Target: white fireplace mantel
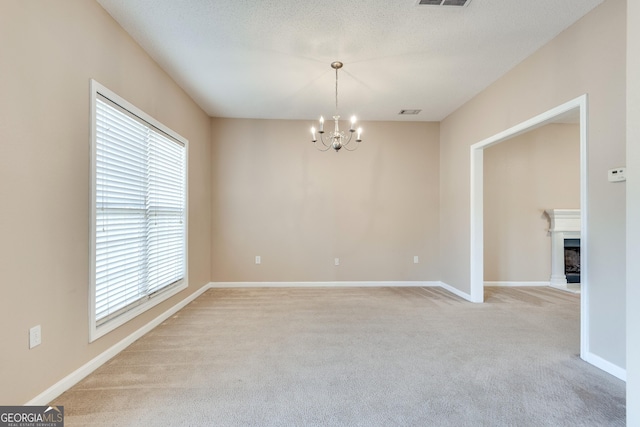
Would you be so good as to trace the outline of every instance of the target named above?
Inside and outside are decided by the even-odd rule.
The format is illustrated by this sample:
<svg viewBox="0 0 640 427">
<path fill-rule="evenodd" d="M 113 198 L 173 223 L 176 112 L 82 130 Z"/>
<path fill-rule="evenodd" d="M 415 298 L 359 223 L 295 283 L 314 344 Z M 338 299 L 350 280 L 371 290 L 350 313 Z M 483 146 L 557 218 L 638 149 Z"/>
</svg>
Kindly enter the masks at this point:
<svg viewBox="0 0 640 427">
<path fill-rule="evenodd" d="M 544 211 L 550 219 L 551 249 L 551 272 L 550 285 L 556 287 L 567 289 L 567 282 L 565 274 L 564 243 L 564 239 L 579 239 L 581 232 L 581 217 L 579 209 L 549 209 Z"/>
</svg>

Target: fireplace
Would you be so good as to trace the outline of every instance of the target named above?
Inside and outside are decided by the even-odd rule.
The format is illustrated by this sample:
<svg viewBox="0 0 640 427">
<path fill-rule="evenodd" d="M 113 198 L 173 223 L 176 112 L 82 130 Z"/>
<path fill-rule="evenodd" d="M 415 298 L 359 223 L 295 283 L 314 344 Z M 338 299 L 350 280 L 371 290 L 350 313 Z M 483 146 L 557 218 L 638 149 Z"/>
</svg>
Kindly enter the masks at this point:
<svg viewBox="0 0 640 427">
<path fill-rule="evenodd" d="M 551 237 L 551 269 L 550 286 L 564 289 L 568 289 L 567 283 L 580 283 L 580 237 L 581 229 L 580 210 L 574 209 L 550 209 L 545 211 L 550 220 L 550 226 L 549 230 Z"/>
<path fill-rule="evenodd" d="M 567 283 L 580 283 L 580 239 L 570 238 L 572 239 L 564 239 L 564 264 Z"/>
</svg>

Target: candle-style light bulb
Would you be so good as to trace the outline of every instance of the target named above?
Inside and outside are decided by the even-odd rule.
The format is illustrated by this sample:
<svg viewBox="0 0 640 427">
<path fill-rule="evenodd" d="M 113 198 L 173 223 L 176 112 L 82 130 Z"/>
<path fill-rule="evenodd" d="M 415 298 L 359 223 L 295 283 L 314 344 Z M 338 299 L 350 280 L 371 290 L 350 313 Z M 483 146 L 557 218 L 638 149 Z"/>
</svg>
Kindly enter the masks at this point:
<svg viewBox="0 0 640 427">
<path fill-rule="evenodd" d="M 321 132 L 323 132 L 324 120 L 323 116 L 321 116 L 319 122 L 320 123 L 319 130 Z"/>
<path fill-rule="evenodd" d="M 311 128 L 312 138 L 313 136 L 313 141 L 316 141 L 316 131 L 315 127 L 312 126 Z"/>
<path fill-rule="evenodd" d="M 356 116 L 352 116 L 351 119 L 351 126 L 350 130 L 353 131 L 356 121 Z"/>
<path fill-rule="evenodd" d="M 360 126 L 357 131 L 357 140 L 361 140 L 362 129 Z"/>
</svg>

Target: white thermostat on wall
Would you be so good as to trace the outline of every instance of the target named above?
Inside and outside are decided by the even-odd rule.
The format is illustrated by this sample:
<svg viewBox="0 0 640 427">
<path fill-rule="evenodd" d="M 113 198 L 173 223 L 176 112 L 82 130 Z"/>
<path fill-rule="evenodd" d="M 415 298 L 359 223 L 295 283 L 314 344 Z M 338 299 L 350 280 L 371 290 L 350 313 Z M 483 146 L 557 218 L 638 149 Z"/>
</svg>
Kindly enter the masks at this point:
<svg viewBox="0 0 640 427">
<path fill-rule="evenodd" d="M 626 181 L 626 168 L 616 168 L 608 171 L 608 181 L 611 182 L 617 182 Z"/>
</svg>

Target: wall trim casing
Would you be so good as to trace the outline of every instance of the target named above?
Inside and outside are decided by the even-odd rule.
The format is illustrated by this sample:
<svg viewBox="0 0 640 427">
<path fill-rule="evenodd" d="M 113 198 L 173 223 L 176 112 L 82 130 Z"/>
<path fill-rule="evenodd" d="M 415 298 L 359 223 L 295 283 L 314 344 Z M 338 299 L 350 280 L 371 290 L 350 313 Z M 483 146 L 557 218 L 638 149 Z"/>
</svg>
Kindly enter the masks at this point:
<svg viewBox="0 0 640 427">
<path fill-rule="evenodd" d="M 584 361 L 590 352 L 589 337 L 589 284 L 588 223 L 588 97 L 587 93 L 557 106 L 470 146 L 470 288 L 470 294 L 474 297 L 474 301 L 482 302 L 484 281 L 483 224 L 483 155 L 484 149 L 543 126 L 572 111 L 578 111 L 580 119 L 579 125 L 580 131 L 580 209 L 582 218 L 580 230 L 581 240 L 580 247 L 584 268 L 581 269 L 580 342 L 580 356 Z"/>
<path fill-rule="evenodd" d="M 89 339 L 90 343 L 105 335 L 189 287 L 189 161 L 189 143 L 187 139 L 94 79 L 90 79 L 90 161 L 90 192 L 89 197 L 90 205 L 89 242 L 90 246 L 89 285 L 88 305 Z M 97 139 L 97 128 L 96 124 L 98 96 L 102 96 L 147 123 L 150 127 L 154 127 L 184 145 L 185 150 L 184 217 L 184 276 L 176 283 L 160 290 L 152 297 L 142 301 L 136 306 L 104 323 L 99 325 L 96 319 L 96 233 L 97 155 L 96 149 Z"/>
</svg>

